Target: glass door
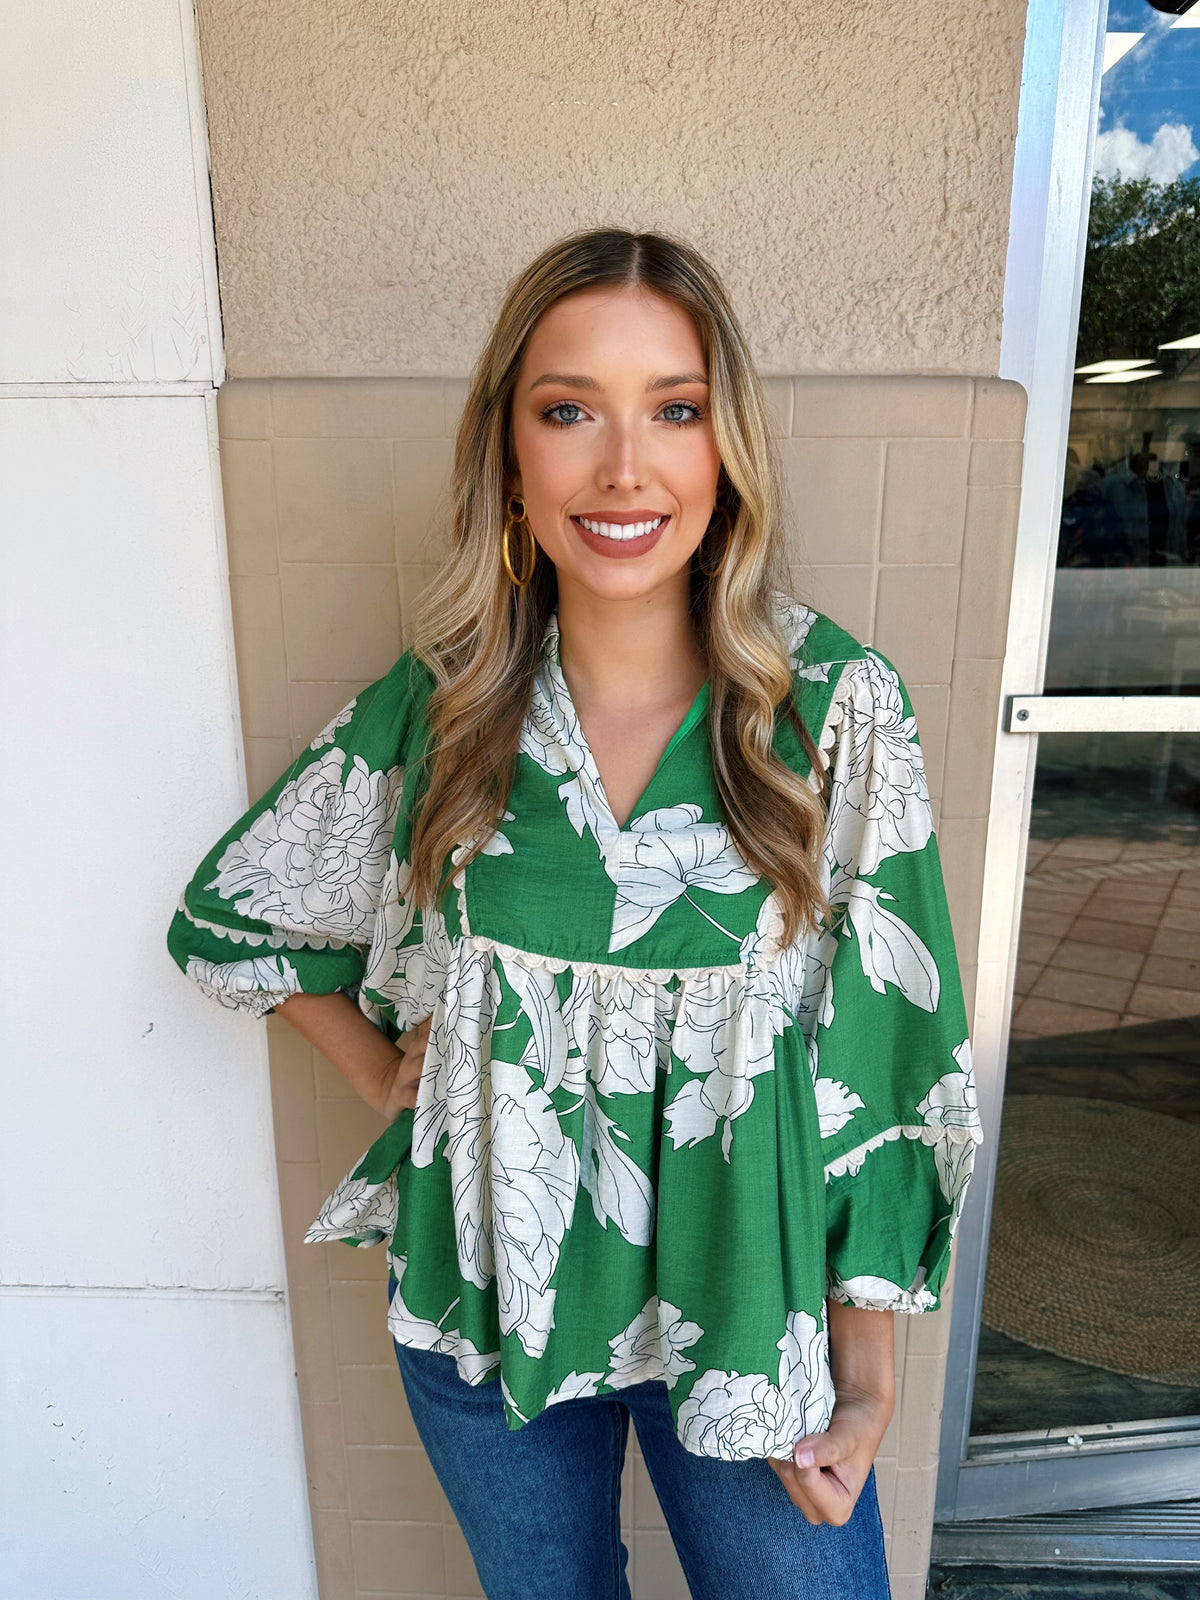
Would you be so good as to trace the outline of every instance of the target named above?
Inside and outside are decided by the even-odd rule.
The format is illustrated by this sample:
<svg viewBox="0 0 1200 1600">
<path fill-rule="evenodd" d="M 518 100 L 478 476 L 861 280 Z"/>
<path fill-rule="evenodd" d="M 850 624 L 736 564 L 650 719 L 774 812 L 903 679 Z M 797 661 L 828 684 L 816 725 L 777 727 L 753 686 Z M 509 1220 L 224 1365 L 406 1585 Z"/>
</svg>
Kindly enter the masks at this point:
<svg viewBox="0 0 1200 1600">
<path fill-rule="evenodd" d="M 939 1494 L 939 1517 L 960 1522 L 1195 1499 L 1200 1524 L 1200 7 L 1109 0 L 1069 416 L 1053 540 L 1055 553 L 1042 693 L 1009 697 L 1007 730 L 1036 736 L 1011 1006 L 992 1140 L 989 1225 L 979 1256 L 973 1382 L 965 1387 L 965 1436 L 951 1496 Z"/>
</svg>

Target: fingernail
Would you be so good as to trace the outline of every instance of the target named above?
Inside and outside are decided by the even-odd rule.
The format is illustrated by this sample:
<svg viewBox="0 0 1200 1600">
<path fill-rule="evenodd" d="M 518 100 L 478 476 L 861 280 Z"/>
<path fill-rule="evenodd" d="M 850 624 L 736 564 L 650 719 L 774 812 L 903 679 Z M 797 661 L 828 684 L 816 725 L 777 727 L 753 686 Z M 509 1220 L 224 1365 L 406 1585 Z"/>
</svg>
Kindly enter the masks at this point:
<svg viewBox="0 0 1200 1600">
<path fill-rule="evenodd" d="M 795 1450 L 794 1456 L 795 1464 L 801 1467 L 809 1467 L 813 1465 L 815 1461 L 815 1452 L 810 1448 L 804 1448 Z"/>
</svg>

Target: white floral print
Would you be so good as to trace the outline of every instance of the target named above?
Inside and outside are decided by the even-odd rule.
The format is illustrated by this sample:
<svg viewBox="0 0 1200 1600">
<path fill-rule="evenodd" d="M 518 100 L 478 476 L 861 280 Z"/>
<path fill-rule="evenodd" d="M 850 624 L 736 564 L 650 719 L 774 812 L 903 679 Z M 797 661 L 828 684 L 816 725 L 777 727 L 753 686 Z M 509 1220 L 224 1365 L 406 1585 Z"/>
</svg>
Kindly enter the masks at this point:
<svg viewBox="0 0 1200 1600">
<path fill-rule="evenodd" d="M 580 1155 L 580 1180 L 591 1196 L 596 1221 L 605 1229 L 611 1220 L 630 1243 L 648 1247 L 653 1234 L 655 1207 L 654 1188 L 649 1178 L 621 1145 L 621 1141 L 628 1141 L 629 1135 L 599 1107 L 593 1083 L 587 1081 L 583 1093 L 584 1127 Z"/>
<path fill-rule="evenodd" d="M 864 974 L 879 993 L 892 982 L 909 1001 L 930 1012 L 936 1010 L 940 985 L 938 965 L 920 935 L 888 904 L 896 898 L 881 886 L 864 882 L 890 856 L 924 849 L 932 832 L 932 813 L 914 718 L 904 715 L 898 676 L 870 650 L 863 661 L 847 669 L 847 687 L 830 718 L 838 737 L 830 773 L 829 821 L 824 843 L 822 866 L 825 888 L 833 905 L 840 907 L 841 936 L 855 938 Z M 822 1027 L 832 1025 L 835 1002 L 831 983 L 823 999 Z"/>
<path fill-rule="evenodd" d="M 976 1126 L 978 1122 L 978 1105 L 971 1064 L 969 1042 L 965 1040 L 952 1053 L 958 1067 L 955 1071 L 942 1076 L 919 1103 L 917 1109 L 927 1126 L 939 1128 L 963 1128 Z"/>
<path fill-rule="evenodd" d="M 930 951 L 907 923 L 880 902 L 895 898 L 879 887 L 856 880 L 847 887 L 848 920 L 857 940 L 863 971 L 877 992 L 883 993 L 887 982 L 893 982 L 908 1001 L 930 1012 L 936 1010 L 940 985 L 938 969 Z"/>
<path fill-rule="evenodd" d="M 513 847 L 507 837 L 498 827 L 488 837 L 482 846 L 480 854 L 493 857 L 513 854 Z M 517 819 L 511 811 L 504 811 L 501 820 L 510 822 Z"/>
<path fill-rule="evenodd" d="M 787 1325 L 779 1344 L 779 1382 L 772 1382 L 765 1373 L 730 1373 L 709 1370 L 699 1376 L 678 1413 L 680 1437 L 688 1450 L 727 1461 L 753 1461 L 764 1456 L 787 1459 L 799 1437 L 825 1432 L 834 1408 L 834 1385 L 829 1369 L 829 1335 L 819 1319 L 802 1309 L 787 1313 Z"/>
<path fill-rule="evenodd" d="M 402 1282 L 407 1266 L 406 1254 L 389 1253 L 389 1261 L 397 1280 L 388 1314 L 388 1330 L 398 1343 L 426 1350 L 450 1354 L 455 1357 L 459 1376 L 472 1385 L 480 1383 L 488 1373 L 500 1364 L 501 1352 L 482 1352 L 456 1329 L 443 1326 L 460 1301 L 453 1301 L 439 1324 L 416 1316 L 406 1306 L 402 1292 Z"/>
<path fill-rule="evenodd" d="M 499 983 L 490 957 L 460 945 L 451 952 L 445 992 L 434 1009 L 414 1114 L 411 1159 L 415 1167 L 430 1166 L 443 1133 L 448 1135 L 443 1154 L 452 1173 L 458 1264 L 465 1280 L 483 1289 L 496 1275 L 492 1212 L 494 1196 L 489 1179 L 493 1126 L 483 1091 L 483 1053 L 500 1001 Z"/>
<path fill-rule="evenodd" d="M 817 617 L 816 611 L 777 591 L 773 602 L 776 626 L 789 656 L 790 663 L 794 672 L 804 671 L 801 664 L 804 644 Z M 827 669 L 827 663 L 817 663 L 821 667 Z"/>
<path fill-rule="evenodd" d="M 905 714 L 898 676 L 868 648 L 862 661 L 848 669 L 850 694 L 840 701 L 840 736 L 832 769 L 826 859 L 832 871 L 834 863 L 846 874 L 871 875 L 889 855 L 922 850 L 932 833 L 932 813 L 914 717 Z"/>
<path fill-rule="evenodd" d="M 788 1458 L 797 1438 L 827 1429 L 835 1398 L 828 1360 L 828 1333 L 819 1319 L 802 1310 L 787 1315 L 785 1331 L 777 1346 L 781 1353 L 776 1383 L 765 1375 L 709 1370 L 700 1375 L 678 1412 L 680 1439 L 690 1451 L 729 1460 L 744 1460 L 765 1457 Z"/>
<path fill-rule="evenodd" d="M 949 939 L 917 730 L 895 669 L 810 609 L 780 597 L 776 619 L 795 674 L 795 699 L 814 740 L 832 801 L 818 868 L 834 909 L 826 924 L 784 944 L 779 897 L 752 872 L 714 811 L 707 722 L 690 716 L 652 780 L 652 808 L 618 828 L 560 668 L 556 623 L 548 626 L 507 806 L 471 863 L 472 840 L 451 852 L 451 892 L 434 907 L 415 904 L 406 852 L 415 817 L 403 808 L 402 766 L 420 751 L 419 672 L 390 674 L 326 726 L 270 804 L 248 815 L 186 891 L 171 953 L 222 1004 L 260 1015 L 296 991 L 344 986 L 388 1035 L 431 1021 L 416 1100 L 326 1200 L 307 1239 L 389 1243 L 397 1281 L 388 1324 L 400 1343 L 451 1354 L 467 1382 L 498 1378 L 510 1426 L 524 1424 L 550 1405 L 662 1380 L 673 1392 L 677 1433 L 689 1450 L 727 1460 L 788 1456 L 795 1438 L 827 1427 L 833 1400 L 824 1299 L 911 1312 L 935 1306 L 980 1133 L 965 1022 Z M 795 1211 L 790 1197 L 809 1183 L 819 1136 L 835 1205 L 887 1211 L 887 1227 L 855 1226 L 846 1244 L 813 1233 L 811 1196 Z M 777 1294 L 730 1296 L 729 1265 L 757 1252 L 781 1265 L 791 1312 Z M 902 1140 L 912 1204 L 903 1211 L 871 1172 L 894 1169 Z M 441 1208 L 454 1237 L 443 1251 L 418 1226 Z M 660 1281 L 681 1286 L 672 1305 L 652 1289 Z M 539 815 L 553 820 L 543 842 L 529 824 Z M 488 1327 L 497 1350 L 472 1343 Z"/>
<path fill-rule="evenodd" d="M 523 725 L 519 749 L 551 775 L 565 778 L 557 790 L 578 838 L 589 830 L 596 843 L 606 872 L 616 880 L 620 834 L 588 748 L 558 662 L 556 624 L 549 631 L 543 648 L 544 668 L 535 678 L 530 709 Z"/>
<path fill-rule="evenodd" d="M 676 1146 L 691 1144 L 712 1136 L 721 1124 L 723 1156 L 729 1161 L 733 1134 L 732 1121 L 749 1109 L 754 1097 L 753 1078 L 775 1067 L 775 1041 L 803 1012 L 811 959 L 805 939 L 781 947 L 782 914 L 773 891 L 760 906 L 754 930 L 743 937 L 738 948 L 746 973 L 733 977 L 713 974 L 683 983 L 671 1044 L 674 1055 L 692 1072 L 705 1074 L 684 1084 L 665 1109 L 669 1135 Z"/>
<path fill-rule="evenodd" d="M 629 822 L 621 847 L 621 868 L 617 881 L 617 896 L 609 948 L 611 953 L 625 948 L 650 930 L 665 910 L 694 888 L 720 894 L 737 894 L 758 884 L 759 878 L 746 864 L 724 826 L 702 823 L 702 808 L 691 803 L 653 810 Z"/>
<path fill-rule="evenodd" d="M 665 1065 L 670 1042 L 670 1011 L 660 985 L 634 976 L 605 977 L 597 973 L 577 973 L 563 1015 L 570 1043 L 580 1056 L 580 1065 L 601 1095 L 646 1093 L 653 1090 L 658 1069 Z"/>
<path fill-rule="evenodd" d="M 503 1334 L 516 1333 L 527 1355 L 542 1355 L 552 1325 L 555 1291 L 549 1287 L 573 1210 L 581 1173 L 577 1147 L 563 1131 L 548 1094 L 530 1085 L 524 1067 L 492 1061 L 491 1145 L 488 1164 L 491 1190 L 500 1327 Z"/>
<path fill-rule="evenodd" d="M 974 1155 L 974 1140 L 980 1125 L 969 1040 L 965 1040 L 952 1052 L 959 1070 L 942 1076 L 916 1108 L 927 1128 L 948 1131 L 953 1137 L 940 1139 L 934 1145 L 934 1160 L 943 1197 L 952 1205 L 950 1232 L 954 1233 L 958 1223 L 962 1200 L 972 1171 Z"/>
<path fill-rule="evenodd" d="M 178 908 L 180 914 L 195 928 L 208 932 L 230 944 L 243 944 L 251 948 L 306 950 L 345 949 L 349 942 L 310 930 L 284 930 L 268 927 L 265 932 L 222 924 L 197 914 L 187 905 L 185 897 L 181 897 Z"/>
<path fill-rule="evenodd" d="M 228 846 L 217 863 L 217 875 L 206 887 L 214 890 L 244 917 L 269 921 L 288 928 L 315 926 L 319 931 L 353 942 L 369 943 L 400 792 L 400 771 L 372 772 L 360 756 L 351 757 L 334 747 L 284 788 L 273 806 L 263 810 L 248 830 Z"/>
<path fill-rule="evenodd" d="M 951 1209 L 948 1226 L 949 1235 L 953 1236 L 961 1219 L 961 1206 L 973 1170 L 975 1143 L 968 1139 L 942 1139 L 933 1146 L 934 1160 L 943 1197 L 950 1203 Z"/>
<path fill-rule="evenodd" d="M 253 1015 L 263 1016 L 300 989 L 299 978 L 294 966 L 283 956 L 251 958 L 225 963 L 216 963 L 192 956 L 188 960 L 186 972 L 202 991 L 228 1009 L 247 1010 Z"/>
<path fill-rule="evenodd" d="M 304 1242 L 311 1243 L 352 1238 L 356 1243 L 373 1244 L 391 1238 L 398 1221 L 398 1187 L 394 1172 L 383 1181 L 373 1182 L 350 1175 L 343 1179 L 323 1204 L 320 1212 L 305 1234 Z"/>
<path fill-rule="evenodd" d="M 523 1423 L 531 1420 L 517 1406 L 513 1395 L 502 1372 L 499 1380 L 506 1411 L 510 1413 Z"/>
<path fill-rule="evenodd" d="M 423 916 L 418 928 L 416 906 L 410 894 L 411 866 L 391 850 L 380 893 L 380 899 L 363 980 L 363 991 L 393 1008 L 398 1026 L 407 1030 L 431 1015 L 438 998 L 446 991 L 450 958 L 450 941 L 441 912 Z"/>
<path fill-rule="evenodd" d="M 856 1110 L 863 1108 L 864 1102 L 858 1094 L 849 1090 L 845 1084 L 837 1080 L 818 1077 L 814 1085 L 818 1112 L 821 1139 L 832 1137 L 838 1133 L 853 1116 Z"/>
<path fill-rule="evenodd" d="M 779 1389 L 789 1400 L 791 1443 L 804 1435 L 824 1431 L 828 1426 L 835 1398 L 829 1365 L 829 1342 L 827 1329 L 818 1318 L 804 1311 L 794 1311 L 788 1314 L 786 1332 L 777 1345 L 780 1350 Z"/>
<path fill-rule="evenodd" d="M 830 1283 L 830 1294 L 841 1303 L 852 1305 L 861 1309 L 906 1312 L 920 1312 L 932 1308 L 936 1303 L 936 1297 L 924 1286 L 926 1273 L 921 1266 L 911 1287 L 906 1290 L 894 1282 L 878 1276 L 862 1275 L 844 1279 L 834 1275 Z"/>
<path fill-rule="evenodd" d="M 628 1139 L 614 1119 L 601 1110 L 596 1098 L 598 1086 L 589 1074 L 587 1056 L 568 1057 L 568 1022 L 560 1004 L 554 974 L 546 969 L 513 962 L 506 965 L 504 973 L 521 1000 L 523 1013 L 530 1024 L 530 1039 L 521 1063 L 544 1071 L 544 1090 L 548 1094 L 560 1086 L 579 1096 L 584 1119 L 577 1177 L 591 1196 L 596 1219 L 605 1228 L 612 1221 L 631 1243 L 648 1244 L 653 1226 L 653 1187 L 618 1141 Z"/>
<path fill-rule="evenodd" d="M 669 1102 L 664 1111 L 669 1135 L 676 1147 L 706 1140 L 722 1124 L 722 1153 L 728 1162 L 732 1143 L 732 1122 L 749 1108 L 754 1096 L 753 1079 L 775 1067 L 774 1041 L 788 1020 L 772 996 L 769 978 L 760 973 L 746 978 L 710 975 L 681 985 L 681 1002 L 672 1037 L 672 1052 L 687 1068 L 704 1074 L 685 1083 Z"/>
<path fill-rule="evenodd" d="M 605 1380 L 611 1388 L 623 1388 L 645 1381 L 663 1379 L 671 1389 L 685 1373 L 695 1369 L 695 1363 L 682 1354 L 702 1336 L 703 1330 L 697 1323 L 683 1319 L 680 1309 L 652 1295 L 628 1327 L 609 1340 L 612 1358 Z"/>
<path fill-rule="evenodd" d="M 351 723 L 357 703 L 357 696 L 332 719 L 331 719 L 309 745 L 310 750 L 317 751 L 334 742 L 338 730 Z"/>
<path fill-rule="evenodd" d="M 691 1452 L 727 1460 L 748 1460 L 790 1453 L 790 1405 L 778 1386 L 763 1374 L 740 1375 L 732 1371 L 709 1370 L 701 1374 L 677 1412 L 677 1424 L 681 1440 Z"/>
<path fill-rule="evenodd" d="M 604 1377 L 603 1372 L 583 1373 L 572 1371 L 552 1390 L 547 1394 L 544 1403 L 547 1407 L 560 1401 L 571 1399 L 591 1397 L 596 1395 L 598 1385 Z"/>
<path fill-rule="evenodd" d="M 696 1322 L 684 1319 L 680 1309 L 660 1298 L 657 1313 L 662 1376 L 670 1389 L 682 1375 L 695 1369 L 695 1363 L 682 1354 L 702 1336 L 704 1330 Z"/>
</svg>

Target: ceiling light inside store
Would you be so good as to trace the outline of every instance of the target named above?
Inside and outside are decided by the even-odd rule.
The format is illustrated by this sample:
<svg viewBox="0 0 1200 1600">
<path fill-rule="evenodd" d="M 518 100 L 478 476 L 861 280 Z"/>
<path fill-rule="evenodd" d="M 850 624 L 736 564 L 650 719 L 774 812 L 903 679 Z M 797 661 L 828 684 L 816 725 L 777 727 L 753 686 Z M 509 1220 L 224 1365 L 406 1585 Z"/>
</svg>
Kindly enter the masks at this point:
<svg viewBox="0 0 1200 1600">
<path fill-rule="evenodd" d="M 1140 368 L 1133 371 L 1111 372 L 1084 379 L 1087 384 L 1104 384 L 1129 383 L 1163 375 L 1161 369 L 1154 368 L 1144 369 Z"/>
<path fill-rule="evenodd" d="M 1158 349 L 1200 349 L 1200 333 L 1158 345 Z"/>
<path fill-rule="evenodd" d="M 1102 73 L 1106 73 L 1115 65 L 1145 36 L 1143 32 L 1114 31 L 1105 33 Z"/>
<path fill-rule="evenodd" d="M 1142 367 L 1147 367 L 1153 365 L 1153 358 L 1144 358 L 1139 360 L 1121 359 L 1109 359 L 1075 368 L 1075 375 L 1098 374 L 1104 373 L 1123 372 Z"/>
</svg>

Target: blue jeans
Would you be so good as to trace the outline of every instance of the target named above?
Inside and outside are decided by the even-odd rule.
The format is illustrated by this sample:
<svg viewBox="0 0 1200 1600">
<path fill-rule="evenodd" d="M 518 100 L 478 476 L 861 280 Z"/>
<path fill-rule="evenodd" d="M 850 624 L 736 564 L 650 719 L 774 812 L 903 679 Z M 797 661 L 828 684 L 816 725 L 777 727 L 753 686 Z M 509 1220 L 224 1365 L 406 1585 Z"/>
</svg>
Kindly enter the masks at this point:
<svg viewBox="0 0 1200 1600">
<path fill-rule="evenodd" d="M 631 1415 L 641 1449 L 694 1600 L 887 1600 L 890 1594 L 873 1469 L 845 1526 L 810 1525 L 765 1460 L 726 1462 L 689 1453 L 676 1436 L 666 1384 L 646 1380 L 612 1395 L 559 1401 L 517 1430 L 508 1430 L 497 1379 L 473 1386 L 460 1378 L 452 1355 L 395 1345 L 410 1410 L 424 1446 L 469 1545 L 487 1600 L 631 1600 L 619 1519 L 620 1482 Z"/>
</svg>

